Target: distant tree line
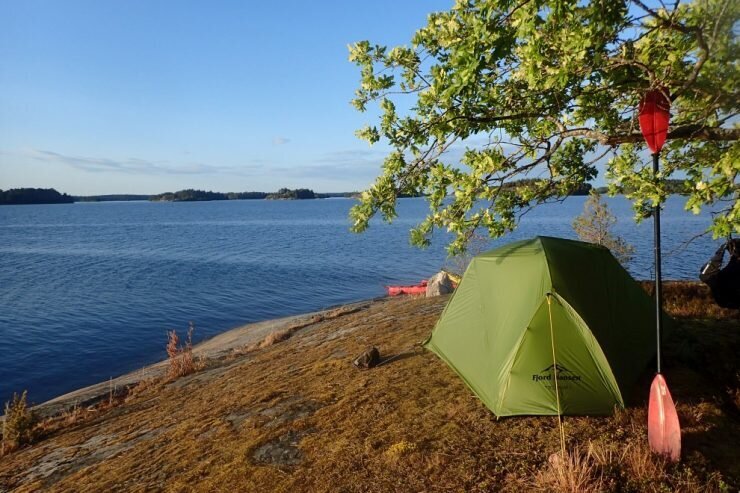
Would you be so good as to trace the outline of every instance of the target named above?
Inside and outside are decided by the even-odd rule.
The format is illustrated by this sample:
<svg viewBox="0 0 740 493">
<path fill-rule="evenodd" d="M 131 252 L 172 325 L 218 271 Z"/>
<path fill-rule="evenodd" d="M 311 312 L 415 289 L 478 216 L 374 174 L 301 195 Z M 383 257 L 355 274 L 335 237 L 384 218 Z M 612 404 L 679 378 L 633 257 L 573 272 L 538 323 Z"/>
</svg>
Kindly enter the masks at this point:
<svg viewBox="0 0 740 493">
<path fill-rule="evenodd" d="M 263 192 L 230 192 L 225 194 L 228 200 L 246 200 L 265 199 L 269 193 Z"/>
<path fill-rule="evenodd" d="M 317 193 L 310 189 L 301 188 L 297 189 L 282 188 L 273 193 L 263 192 L 230 192 L 226 193 L 189 189 L 153 195 L 131 194 L 118 194 L 83 196 L 72 196 L 65 194 L 61 194 L 54 189 L 20 188 L 0 191 L 0 205 L 11 204 L 47 204 L 81 202 L 134 201 L 202 201 L 225 200 L 247 200 L 276 199 L 293 200 L 338 197 L 355 198 L 358 192 L 322 193 Z"/>
<path fill-rule="evenodd" d="M 346 197 L 351 196 L 351 193 L 335 193 L 319 194 L 310 189 L 294 189 L 282 188 L 273 193 L 259 192 L 233 192 L 225 193 L 190 189 L 160 194 L 151 196 L 148 200 L 155 201 L 202 201 L 225 200 L 242 200 L 259 199 L 282 200 L 297 200 L 336 197 Z"/>
<path fill-rule="evenodd" d="M 355 192 L 323 193 L 317 193 L 310 189 L 302 188 L 296 189 L 282 188 L 273 193 L 263 192 L 230 192 L 226 193 L 189 189 L 153 195 L 131 194 L 116 194 L 89 196 L 72 196 L 60 193 L 53 189 L 27 188 L 0 190 L 0 205 L 15 204 L 48 204 L 82 202 L 129 201 L 147 200 L 152 201 L 171 201 L 175 202 L 186 201 L 241 200 L 291 200 L 337 198 L 359 198 L 361 193 Z M 544 181 L 537 179 L 523 179 L 512 182 L 507 182 L 502 186 L 506 189 L 521 189 L 540 186 Z M 675 194 L 690 194 L 686 180 L 667 180 L 666 188 L 669 192 Z M 592 188 L 591 184 L 585 183 L 570 192 L 570 195 L 588 195 Z M 397 194 L 399 198 L 420 197 L 424 195 L 411 191 Z M 606 187 L 601 187 L 594 189 L 600 193 L 607 193 Z"/>
<path fill-rule="evenodd" d="M 85 196 L 73 196 L 75 202 L 96 202 L 119 201 L 142 201 L 150 199 L 150 195 L 130 194 L 111 194 L 107 195 Z"/>
<path fill-rule="evenodd" d="M 184 201 L 203 201 L 224 200 L 228 200 L 227 194 L 216 192 L 188 189 L 174 192 L 170 192 L 154 195 L 149 199 L 153 201 L 173 201 L 177 202 Z"/>
<path fill-rule="evenodd" d="M 665 189 L 669 194 L 684 195 L 689 195 L 692 191 L 692 182 L 680 179 L 665 179 Z M 603 194 L 608 192 L 608 187 L 600 187 L 595 190 L 599 193 Z M 628 186 L 624 186 L 623 194 L 629 194 L 635 191 Z"/>
<path fill-rule="evenodd" d="M 66 194 L 61 194 L 54 189 L 28 188 L 17 188 L 19 189 L 0 190 L 0 205 L 27 204 L 46 204 L 69 203 L 74 202 L 74 198 Z"/>
<path fill-rule="evenodd" d="M 546 186 L 549 182 L 548 180 L 533 178 L 527 178 L 513 181 L 505 182 L 501 185 L 502 190 L 522 189 L 529 188 L 536 189 L 543 186 Z M 576 186 L 571 187 L 567 195 L 589 195 L 592 188 L 591 183 L 583 183 Z"/>
<path fill-rule="evenodd" d="M 356 198 L 360 196 L 360 192 L 350 192 L 328 193 L 316 193 L 316 198 Z"/>
<path fill-rule="evenodd" d="M 313 190 L 301 188 L 302 189 L 296 189 L 280 188 L 277 192 L 273 193 L 267 195 L 266 199 L 279 200 L 294 200 L 313 199 L 317 198 L 315 193 Z"/>
<path fill-rule="evenodd" d="M 265 199 L 269 193 L 263 192 L 231 192 L 225 193 L 190 189 L 186 189 L 175 192 L 168 192 L 156 195 L 136 196 L 134 197 L 143 197 L 143 200 L 158 201 L 203 201 L 228 200 Z M 130 200 L 142 200 L 138 198 Z"/>
</svg>

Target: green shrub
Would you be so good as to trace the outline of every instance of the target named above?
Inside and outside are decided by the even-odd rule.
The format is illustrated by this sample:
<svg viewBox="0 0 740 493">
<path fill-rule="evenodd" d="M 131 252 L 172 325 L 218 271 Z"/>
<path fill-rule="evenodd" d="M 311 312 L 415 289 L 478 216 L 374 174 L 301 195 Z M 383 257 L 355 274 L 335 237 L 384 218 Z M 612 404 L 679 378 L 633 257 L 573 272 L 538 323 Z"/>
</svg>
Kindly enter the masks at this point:
<svg viewBox="0 0 740 493">
<path fill-rule="evenodd" d="M 572 225 L 580 240 L 600 245 L 609 249 L 613 255 L 621 264 L 627 266 L 634 256 L 634 247 L 611 231 L 617 220 L 616 216 L 611 213 L 606 203 L 602 201 L 601 196 L 598 192 L 592 191 L 588 199 L 584 204 L 584 210 L 582 214 L 575 218 Z"/>
<path fill-rule="evenodd" d="M 25 391 L 19 396 L 14 393 L 11 401 L 5 404 L 4 417 L 2 431 L 2 446 L 0 450 L 2 454 L 8 453 L 16 449 L 25 444 L 30 443 L 33 437 L 33 431 L 36 421 L 36 417 L 27 404 L 27 391 Z"/>
</svg>

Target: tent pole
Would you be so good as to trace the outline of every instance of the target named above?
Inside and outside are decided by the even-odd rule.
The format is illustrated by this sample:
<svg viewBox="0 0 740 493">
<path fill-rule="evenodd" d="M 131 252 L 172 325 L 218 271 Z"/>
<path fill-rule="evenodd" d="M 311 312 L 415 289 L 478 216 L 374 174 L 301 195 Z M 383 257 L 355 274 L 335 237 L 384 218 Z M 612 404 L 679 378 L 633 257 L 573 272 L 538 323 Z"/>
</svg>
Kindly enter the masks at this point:
<svg viewBox="0 0 740 493">
<path fill-rule="evenodd" d="M 560 432 L 561 444 L 561 459 L 565 460 L 565 435 L 561 414 L 561 409 L 559 397 L 558 378 L 554 333 L 551 305 L 552 294 L 547 292 L 546 299 L 547 297 L 550 331 L 553 362 L 553 371 L 556 402 L 558 417 L 558 423 Z"/>
</svg>

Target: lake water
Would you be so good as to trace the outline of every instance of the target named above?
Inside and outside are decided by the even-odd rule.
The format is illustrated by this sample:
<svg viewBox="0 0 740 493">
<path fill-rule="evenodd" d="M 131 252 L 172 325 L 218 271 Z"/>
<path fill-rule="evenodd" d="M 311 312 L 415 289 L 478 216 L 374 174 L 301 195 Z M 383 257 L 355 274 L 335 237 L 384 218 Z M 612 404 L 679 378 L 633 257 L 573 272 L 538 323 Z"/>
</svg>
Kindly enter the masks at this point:
<svg viewBox="0 0 740 493">
<path fill-rule="evenodd" d="M 421 250 L 408 246 L 408 230 L 422 219 L 428 207 L 423 199 L 402 199 L 399 205 L 399 218 L 390 226 L 378 221 L 363 235 L 349 234 L 347 213 L 354 201 L 346 199 L 302 201 L 230 201 L 187 203 L 120 202 L 0 207 L 0 404 L 14 392 L 28 389 L 30 399 L 37 403 L 80 387 L 108 379 L 164 358 L 167 329 L 185 330 L 190 320 L 196 325 L 196 341 L 249 322 L 317 310 L 333 305 L 384 295 L 384 284 L 414 283 L 435 273 L 445 262 L 445 234 L 438 234 L 431 249 Z M 680 250 L 681 244 L 709 226 L 709 214 L 694 216 L 683 211 L 681 197 L 671 197 L 663 214 L 664 277 L 676 279 L 696 279 L 698 270 L 718 245 L 706 235 Z M 571 197 L 561 203 L 540 207 L 526 215 L 516 233 L 495 244 L 538 235 L 575 237 L 570 222 L 582 209 L 585 197 Z M 615 230 L 638 249 L 630 270 L 636 278 L 652 277 L 652 220 L 636 227 L 627 200 L 612 197 L 607 204 L 620 219 Z"/>
</svg>

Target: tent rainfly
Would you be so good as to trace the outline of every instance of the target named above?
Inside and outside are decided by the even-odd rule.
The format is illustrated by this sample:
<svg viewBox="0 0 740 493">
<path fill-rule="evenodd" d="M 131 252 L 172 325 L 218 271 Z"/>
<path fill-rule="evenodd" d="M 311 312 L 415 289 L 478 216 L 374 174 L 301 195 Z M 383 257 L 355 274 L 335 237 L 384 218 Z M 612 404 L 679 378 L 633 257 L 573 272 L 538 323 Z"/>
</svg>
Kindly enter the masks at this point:
<svg viewBox="0 0 740 493">
<path fill-rule="evenodd" d="M 624 407 L 624 396 L 634 385 L 656 352 L 653 321 L 654 306 L 650 298 L 606 248 L 590 243 L 540 236 L 533 239 L 515 242 L 474 257 L 425 345 L 451 367 L 496 416 L 529 415 L 610 415 L 616 406 Z"/>
</svg>

